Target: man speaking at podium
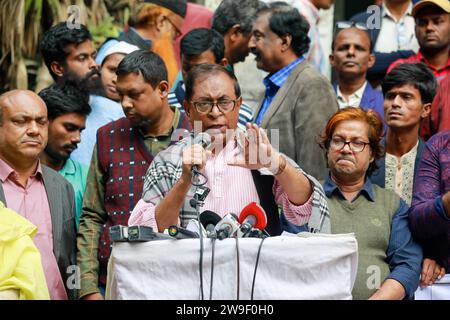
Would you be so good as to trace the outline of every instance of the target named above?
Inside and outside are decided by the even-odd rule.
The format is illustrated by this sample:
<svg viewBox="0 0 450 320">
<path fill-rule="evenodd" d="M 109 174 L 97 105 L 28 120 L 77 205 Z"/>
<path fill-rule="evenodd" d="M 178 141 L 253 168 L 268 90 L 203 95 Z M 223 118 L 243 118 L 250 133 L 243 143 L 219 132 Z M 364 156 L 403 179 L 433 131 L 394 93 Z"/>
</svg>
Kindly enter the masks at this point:
<svg viewBox="0 0 450 320">
<path fill-rule="evenodd" d="M 199 172 L 199 178 L 209 190 L 201 210 L 210 210 L 222 217 L 231 212 L 239 213 L 249 202 L 258 202 L 266 212 L 268 223 L 266 230 L 270 235 L 278 235 L 282 232 L 279 221 L 279 207 L 283 211 L 288 220 L 298 225 L 306 224 L 312 212 L 328 217 L 327 202 L 321 186 L 316 179 L 308 175 L 289 158 L 277 152 L 272 146 L 265 132 L 253 124 L 247 124 L 247 131 L 236 134 L 240 106 L 242 101 L 239 85 L 235 76 L 220 65 L 201 64 L 193 68 L 187 77 L 184 107 L 194 127 L 194 132 L 206 132 L 211 136 L 212 144 L 206 148 L 196 142 L 194 134 L 171 146 L 157 155 L 148 169 L 143 188 L 143 196 L 134 209 L 129 220 L 129 225 L 148 225 L 161 232 L 172 225 L 186 227 L 190 219 L 197 219 L 196 210 L 191 205 L 197 186 L 193 185 L 192 171 Z M 272 137 L 278 136 L 272 132 Z"/>
</svg>

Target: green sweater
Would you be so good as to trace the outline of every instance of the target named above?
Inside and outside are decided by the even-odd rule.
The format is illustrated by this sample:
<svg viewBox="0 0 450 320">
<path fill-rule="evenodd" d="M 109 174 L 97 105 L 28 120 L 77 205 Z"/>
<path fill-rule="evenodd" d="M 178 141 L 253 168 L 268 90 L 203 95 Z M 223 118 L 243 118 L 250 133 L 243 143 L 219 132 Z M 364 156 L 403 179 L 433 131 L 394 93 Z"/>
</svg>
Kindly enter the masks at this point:
<svg viewBox="0 0 450 320">
<path fill-rule="evenodd" d="M 334 193 L 328 200 L 331 219 L 331 233 L 335 234 L 348 233 L 354 233 L 358 242 L 358 268 L 356 280 L 352 293 L 354 299 L 368 299 L 380 286 L 390 273 L 389 266 L 386 260 L 386 252 L 388 248 L 391 230 L 391 225 L 392 219 L 400 204 L 400 198 L 394 193 L 373 185 L 373 189 L 376 201 L 372 202 L 366 196 L 361 194 L 351 203 Z"/>
</svg>

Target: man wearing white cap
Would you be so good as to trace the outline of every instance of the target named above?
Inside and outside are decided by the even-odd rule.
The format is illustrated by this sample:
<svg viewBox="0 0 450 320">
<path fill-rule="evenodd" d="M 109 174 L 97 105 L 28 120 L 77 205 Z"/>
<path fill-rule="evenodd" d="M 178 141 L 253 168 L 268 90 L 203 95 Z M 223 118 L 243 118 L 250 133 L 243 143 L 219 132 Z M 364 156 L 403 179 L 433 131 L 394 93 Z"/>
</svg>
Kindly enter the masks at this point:
<svg viewBox="0 0 450 320">
<path fill-rule="evenodd" d="M 90 103 L 92 110 L 91 114 L 86 118 L 86 129 L 81 134 L 81 141 L 76 150 L 72 153 L 71 158 L 80 163 L 89 166 L 96 139 L 97 130 L 108 123 L 123 117 L 124 113 L 120 104 L 118 95 L 116 89 L 116 84 L 117 76 L 115 72 L 119 64 L 127 54 L 139 49 L 138 47 L 123 41 L 119 41 L 108 49 L 105 53 L 103 61 L 101 61 L 101 69 L 102 95 L 90 95 Z"/>
</svg>

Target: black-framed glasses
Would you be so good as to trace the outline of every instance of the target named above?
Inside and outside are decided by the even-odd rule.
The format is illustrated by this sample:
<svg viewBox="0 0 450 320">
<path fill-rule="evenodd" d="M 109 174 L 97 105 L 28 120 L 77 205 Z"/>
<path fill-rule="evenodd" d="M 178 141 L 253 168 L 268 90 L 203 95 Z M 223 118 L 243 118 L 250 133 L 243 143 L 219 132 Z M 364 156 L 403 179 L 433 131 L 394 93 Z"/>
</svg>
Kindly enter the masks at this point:
<svg viewBox="0 0 450 320">
<path fill-rule="evenodd" d="M 349 21 L 340 21 L 335 23 L 335 29 L 345 29 L 354 27 L 360 30 L 367 31 L 369 30 L 365 24 L 361 22 Z"/>
<path fill-rule="evenodd" d="M 335 137 L 337 138 L 333 138 L 330 142 L 330 147 L 335 150 L 338 151 L 342 150 L 345 146 L 346 145 L 348 145 L 351 151 L 359 153 L 363 151 L 365 148 L 365 146 L 370 144 L 371 143 L 362 141 L 358 140 L 355 140 L 347 141 L 341 138 Z"/>
<path fill-rule="evenodd" d="M 217 106 L 220 111 L 225 114 L 230 112 L 233 111 L 240 97 L 235 100 L 227 99 L 220 100 L 218 101 L 191 101 L 191 102 L 195 108 L 199 113 L 206 114 L 211 112 L 214 106 Z"/>
</svg>

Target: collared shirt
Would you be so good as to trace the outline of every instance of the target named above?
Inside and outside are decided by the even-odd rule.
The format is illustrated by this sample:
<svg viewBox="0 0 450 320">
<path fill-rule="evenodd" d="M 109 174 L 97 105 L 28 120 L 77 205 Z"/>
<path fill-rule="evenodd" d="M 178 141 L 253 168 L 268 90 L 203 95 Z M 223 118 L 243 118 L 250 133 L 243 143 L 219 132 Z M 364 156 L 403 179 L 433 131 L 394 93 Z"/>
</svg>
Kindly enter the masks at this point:
<svg viewBox="0 0 450 320">
<path fill-rule="evenodd" d="M 411 14 L 413 5 L 411 3 L 398 22 L 383 2 L 381 13 L 382 19 L 380 32 L 375 46 L 374 51 L 384 53 L 388 53 L 403 50 L 412 50 L 416 53 L 419 49 L 419 45 L 415 33 L 415 22 L 414 18 Z"/>
<path fill-rule="evenodd" d="M 185 95 L 185 86 L 182 79 L 177 85 L 174 91 L 170 92 L 168 96 L 168 101 L 169 105 L 174 106 L 178 108 L 183 109 L 183 103 Z M 242 103 L 239 111 L 238 126 L 243 129 L 246 129 L 246 124 L 253 121 L 253 112 L 252 108 L 243 102 Z"/>
<path fill-rule="evenodd" d="M 450 49 L 449 51 L 449 58 L 445 66 L 439 69 L 438 69 L 429 63 L 420 51 L 416 54 L 409 57 L 405 59 L 399 59 L 393 62 L 389 67 L 387 73 L 390 73 L 392 69 L 398 65 L 406 63 L 413 63 L 422 62 L 426 64 L 431 71 L 432 71 L 439 83 L 450 76 Z"/>
<path fill-rule="evenodd" d="M 409 216 L 413 233 L 417 238 L 425 244 L 424 249 L 425 256 L 436 260 L 442 267 L 446 268 L 446 272 L 450 274 L 450 211 L 445 211 L 442 198 L 444 194 L 450 191 L 450 130 L 435 134 L 426 144 L 420 163 L 414 188 L 411 210 Z"/>
<path fill-rule="evenodd" d="M 267 76 L 263 81 L 266 88 L 264 101 L 255 122 L 256 124 L 260 125 L 273 99 L 278 91 L 283 85 L 286 81 L 290 74 L 296 66 L 304 60 L 304 57 L 300 57 L 276 72 Z"/>
<path fill-rule="evenodd" d="M 415 164 L 419 142 L 408 152 L 399 158 L 386 152 L 385 161 L 385 188 L 395 192 L 409 205 L 411 205 L 415 167 Z"/>
<path fill-rule="evenodd" d="M 400 204 L 392 219 L 389 243 L 386 249 L 387 262 L 391 271 L 388 278 L 394 279 L 401 283 L 405 288 L 407 295 L 412 295 L 417 287 L 417 276 L 416 271 L 411 269 L 410 265 L 416 265 L 420 266 L 422 258 L 422 251 L 419 245 L 412 240 L 411 232 L 408 223 L 408 213 L 409 207 L 404 201 L 400 199 Z M 366 179 L 363 186 L 357 195 L 353 200 L 354 201 L 360 197 L 364 197 L 371 202 L 376 202 L 377 200 L 375 196 L 374 187 L 369 179 Z M 328 198 L 335 196 L 346 199 L 339 188 L 332 179 L 328 176 L 325 181 L 323 187 L 325 193 Z M 349 228 L 348 233 L 353 231 Z M 364 215 L 364 212 L 359 213 Z"/>
<path fill-rule="evenodd" d="M 348 100 L 347 101 L 340 90 L 339 85 L 337 85 L 336 89 L 337 99 L 339 104 L 339 108 L 342 109 L 348 107 L 360 107 L 360 105 L 364 92 L 365 89 L 367 85 L 367 80 L 360 88 L 348 96 Z"/>
<path fill-rule="evenodd" d="M 78 230 L 80 216 L 82 207 L 83 197 L 86 185 L 88 171 L 88 167 L 81 164 L 69 158 L 62 169 L 58 171 L 66 180 L 68 180 L 74 189 L 75 194 L 76 214 L 76 226 Z"/>
<path fill-rule="evenodd" d="M 97 130 L 108 123 L 118 119 L 124 117 L 124 113 L 120 103 L 104 97 L 95 95 L 90 95 L 90 105 L 92 109 L 91 113 L 86 117 L 86 129 L 81 132 L 80 140 L 81 140 L 76 149 L 71 154 L 70 158 L 84 165 L 89 166 L 91 159 L 96 139 Z"/>
<path fill-rule="evenodd" d="M 39 161 L 35 172 L 29 178 L 24 188 L 18 181 L 18 175 L 16 171 L 3 160 L 0 158 L 0 176 L 8 208 L 12 209 L 35 225 L 39 229 L 33 240 L 41 255 L 43 267 L 51 299 L 54 300 L 66 300 L 67 296 L 64 285 L 53 250 L 53 235 L 51 215 L 47 194 L 44 184 L 41 165 Z"/>
<path fill-rule="evenodd" d="M 259 203 L 259 197 L 250 170 L 240 167 L 230 166 L 226 163 L 238 153 L 238 146 L 232 141 L 218 154 L 206 161 L 205 174 L 208 179 L 207 187 L 211 190 L 201 210 L 210 210 L 223 217 L 228 213 L 233 212 L 239 213 L 249 203 L 253 201 Z M 147 225 L 156 228 L 155 209 L 167 193 L 171 190 L 182 174 L 182 150 L 192 142 L 192 137 L 187 137 L 159 154 L 150 165 L 144 184 L 143 198 L 138 203 L 133 211 L 129 220 L 129 225 Z M 277 203 L 286 213 L 286 217 L 294 223 L 305 224 L 308 220 L 313 210 L 327 211 L 326 204 L 322 206 L 324 199 L 323 191 L 319 183 L 305 174 L 314 186 L 314 190 L 309 200 L 302 205 L 296 206 L 291 203 L 279 183 L 275 180 L 272 190 Z M 194 196 L 195 187 L 191 187 L 182 206 L 180 214 L 181 219 L 180 224 L 185 227 L 190 219 L 196 219 L 196 212 L 190 205 L 190 200 Z M 292 160 L 288 160 L 298 171 L 303 172 Z"/>
</svg>

